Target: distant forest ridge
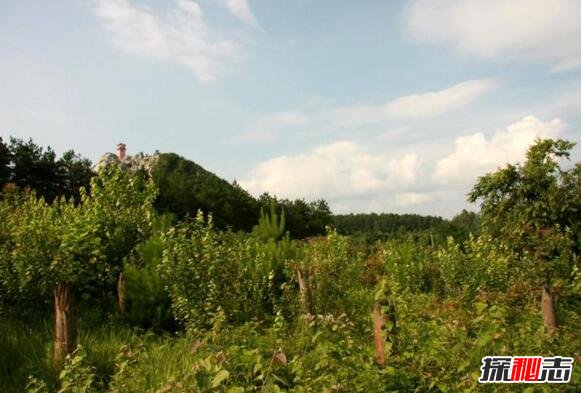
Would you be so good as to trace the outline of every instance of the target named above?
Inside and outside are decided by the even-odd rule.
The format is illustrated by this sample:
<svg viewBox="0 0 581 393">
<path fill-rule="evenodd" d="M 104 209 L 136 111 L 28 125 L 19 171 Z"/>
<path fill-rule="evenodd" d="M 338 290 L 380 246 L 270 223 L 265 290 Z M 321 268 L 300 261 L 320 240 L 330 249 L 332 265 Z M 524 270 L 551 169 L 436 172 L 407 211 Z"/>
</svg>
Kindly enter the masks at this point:
<svg viewBox="0 0 581 393">
<path fill-rule="evenodd" d="M 333 215 L 327 202 L 322 199 L 308 202 L 303 199 L 283 199 L 264 193 L 256 199 L 235 182 L 230 183 L 192 161 L 173 153 L 161 153 L 149 173 L 143 174 L 152 177 L 159 191 L 155 206 L 158 212 L 171 214 L 179 220 L 187 216 L 193 217 L 199 209 L 206 214 L 211 213 L 216 226 L 223 229 L 230 228 L 235 231 L 251 231 L 257 224 L 261 209 L 268 209 L 274 203 L 279 211 L 285 210 L 286 228 L 293 238 L 299 239 L 324 234 L 328 226 L 334 226 L 340 233 L 365 236 L 369 240 L 398 236 L 405 233 L 429 233 L 433 242 L 434 234 L 439 241 L 447 236 L 463 237 L 470 231 L 478 231 L 478 218 L 475 213 L 463 212 L 452 220 L 447 220 L 440 217 L 411 214 L 382 213 Z M 0 136 L 0 188 L 4 189 L 9 184 L 22 188 L 28 187 L 50 202 L 59 197 L 79 199 L 79 187 L 89 187 L 93 171 L 91 161 L 70 150 L 58 157 L 52 148 L 39 146 L 30 139 L 26 141 L 14 138 L 4 142 Z"/>
</svg>

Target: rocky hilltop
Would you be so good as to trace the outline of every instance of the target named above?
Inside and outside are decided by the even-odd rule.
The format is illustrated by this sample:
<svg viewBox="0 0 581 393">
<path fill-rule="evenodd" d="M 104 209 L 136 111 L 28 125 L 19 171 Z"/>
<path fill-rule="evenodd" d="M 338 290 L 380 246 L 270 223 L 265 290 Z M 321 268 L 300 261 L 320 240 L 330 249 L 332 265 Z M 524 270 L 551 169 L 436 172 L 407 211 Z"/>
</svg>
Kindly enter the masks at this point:
<svg viewBox="0 0 581 393">
<path fill-rule="evenodd" d="M 120 167 L 129 171 L 133 171 L 144 170 L 150 173 L 155 165 L 159 160 L 160 154 L 157 152 L 152 155 L 148 155 L 140 152 L 140 153 L 133 155 L 123 155 L 111 153 L 105 153 L 93 167 L 93 171 L 97 172 L 102 168 L 108 165 L 113 164 L 120 166 Z"/>
</svg>

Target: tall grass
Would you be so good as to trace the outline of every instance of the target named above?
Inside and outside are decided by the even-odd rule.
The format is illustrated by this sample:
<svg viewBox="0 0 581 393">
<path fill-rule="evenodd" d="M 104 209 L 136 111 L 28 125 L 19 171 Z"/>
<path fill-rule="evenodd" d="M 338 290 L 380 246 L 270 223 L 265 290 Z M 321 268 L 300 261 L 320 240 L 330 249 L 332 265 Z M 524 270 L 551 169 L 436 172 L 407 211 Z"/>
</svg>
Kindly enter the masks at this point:
<svg viewBox="0 0 581 393">
<path fill-rule="evenodd" d="M 0 391 L 7 393 L 22 393 L 29 375 L 33 375 L 43 380 L 52 387 L 56 384 L 56 374 L 52 365 L 52 322 L 47 320 L 38 320 L 31 324 L 27 324 L 11 318 L 6 318 L 4 314 L 0 319 Z"/>
<path fill-rule="evenodd" d="M 0 321 L 0 393 L 20 393 L 24 391 L 29 376 L 35 377 L 46 382 L 51 389 L 56 388 L 57 374 L 53 366 L 53 319 L 49 317 L 26 320 L 3 316 Z M 87 362 L 94 368 L 97 380 L 106 383 L 114 372 L 115 358 L 123 345 L 137 341 L 143 336 L 140 332 L 115 321 L 108 321 L 98 324 L 92 319 L 88 320 L 80 319 L 79 324 L 79 343 L 87 350 Z"/>
</svg>

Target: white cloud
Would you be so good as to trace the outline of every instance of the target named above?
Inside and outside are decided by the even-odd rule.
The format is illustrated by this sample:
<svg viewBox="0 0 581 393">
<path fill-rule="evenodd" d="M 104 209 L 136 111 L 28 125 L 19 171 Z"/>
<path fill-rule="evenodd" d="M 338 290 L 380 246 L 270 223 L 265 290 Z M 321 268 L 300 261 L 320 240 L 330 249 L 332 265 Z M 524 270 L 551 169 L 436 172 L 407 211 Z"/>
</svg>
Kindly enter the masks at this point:
<svg viewBox="0 0 581 393">
<path fill-rule="evenodd" d="M 191 70 L 200 81 L 207 82 L 214 81 L 222 71 L 225 63 L 230 62 L 238 58 L 241 50 L 239 43 L 233 39 L 216 38 L 203 19 L 203 11 L 195 1 L 187 0 L 176 0 L 175 5 L 168 13 L 166 17 L 161 17 L 150 7 L 136 7 L 126 0 L 98 0 L 95 10 L 96 15 L 103 21 L 105 29 L 112 34 L 115 45 L 128 54 L 179 64 Z"/>
<path fill-rule="evenodd" d="M 259 163 L 247 175 L 242 177 L 241 185 L 255 195 L 265 192 L 288 198 L 326 199 L 335 212 L 372 211 L 413 212 L 452 215 L 461 208 L 469 207 L 464 197 L 478 177 L 508 163 L 522 162 L 528 149 L 537 138 L 561 138 L 567 125 L 558 118 L 544 121 L 530 115 L 489 134 L 479 133 L 469 134 L 453 139 L 436 141 L 432 144 L 410 144 L 403 146 L 379 144 L 373 139 L 360 143 L 350 140 L 342 140 L 324 145 L 296 154 L 279 156 Z M 388 140 L 407 128 L 390 130 L 385 136 Z"/>
<path fill-rule="evenodd" d="M 379 142 L 391 142 L 399 138 L 406 133 L 410 131 L 410 127 L 408 126 L 401 126 L 403 127 L 398 127 L 381 133 L 372 138 L 374 139 L 372 140 Z"/>
<path fill-rule="evenodd" d="M 246 0 L 216 0 L 223 5 L 235 16 L 244 23 L 252 27 L 257 29 L 261 29 L 252 12 Z"/>
<path fill-rule="evenodd" d="M 407 33 L 414 39 L 421 42 L 440 43 L 449 44 L 464 52 L 487 58 L 538 60 L 551 61 L 555 71 L 567 70 L 581 67 L 581 2 L 576 0 L 417 0 L 411 3 L 406 14 Z"/>
<path fill-rule="evenodd" d="M 325 114 L 337 127 L 351 127 L 382 122 L 392 119 L 405 119 L 434 117 L 460 108 L 470 103 L 482 95 L 492 90 L 498 86 L 498 82 L 492 79 L 482 79 L 465 81 L 442 90 L 409 95 L 400 97 L 381 105 L 348 106 L 336 108 Z"/>
<path fill-rule="evenodd" d="M 391 117 L 398 118 L 433 117 L 462 107 L 470 103 L 475 99 L 497 87 L 498 83 L 494 80 L 490 79 L 483 79 L 466 81 L 445 89 L 438 91 L 411 95 L 402 97 L 392 101 L 387 104 L 388 112 Z"/>
<path fill-rule="evenodd" d="M 528 147 L 533 143 L 537 137 L 550 138 L 557 137 L 566 126 L 560 119 L 556 118 L 550 121 L 544 122 L 533 116 L 527 116 L 502 130 L 496 131 L 489 141 L 483 133 L 477 133 L 460 137 L 455 140 L 453 152 L 437 162 L 433 178 L 436 183 L 441 184 L 466 183 L 473 182 L 479 176 L 509 162 L 513 163 L 522 160 Z"/>
<path fill-rule="evenodd" d="M 239 183 L 255 195 L 267 191 L 282 197 L 296 198 L 300 197 L 313 198 L 325 198 L 331 201 L 339 199 L 355 197 L 378 192 L 401 189 L 411 186 L 416 181 L 418 174 L 419 160 L 416 154 L 411 153 L 398 157 L 389 157 L 370 153 L 359 144 L 349 141 L 340 141 L 321 146 L 305 153 L 289 156 L 280 156 L 258 164 L 247 179 Z"/>
<path fill-rule="evenodd" d="M 308 111 L 287 111 L 262 116 L 250 124 L 247 131 L 235 139 L 238 141 L 273 142 L 282 128 L 301 127 L 310 126 L 314 129 L 323 130 L 343 129 L 383 123 L 391 120 L 432 118 L 461 108 L 469 104 L 484 94 L 493 90 L 498 86 L 499 82 L 493 79 L 478 79 L 465 81 L 441 90 L 408 95 L 397 98 L 380 105 L 356 105 L 337 107 L 329 107 L 330 103 L 319 98 L 315 101 L 319 103 L 324 102 L 323 108 L 319 110 L 319 105 L 310 105 L 311 100 L 307 103 Z"/>
</svg>

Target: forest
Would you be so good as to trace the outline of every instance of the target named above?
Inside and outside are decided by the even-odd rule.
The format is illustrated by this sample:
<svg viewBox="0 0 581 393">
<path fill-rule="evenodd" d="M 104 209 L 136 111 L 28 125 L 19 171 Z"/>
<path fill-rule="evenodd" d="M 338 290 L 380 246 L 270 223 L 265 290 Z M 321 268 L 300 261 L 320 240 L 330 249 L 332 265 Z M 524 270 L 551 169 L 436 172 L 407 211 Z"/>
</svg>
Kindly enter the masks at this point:
<svg viewBox="0 0 581 393">
<path fill-rule="evenodd" d="M 452 219 L 408 214 L 333 214 L 325 200 L 282 199 L 268 194 L 255 198 L 236 184 L 224 180 L 191 161 L 172 153 L 163 153 L 153 170 L 132 172 L 111 164 L 94 173 L 91 162 L 70 150 L 58 158 L 53 149 L 13 138 L 0 144 L 0 391 L 37 393 L 302 392 L 342 392 L 579 391 L 581 284 L 579 257 L 581 249 L 581 163 L 569 160 L 575 145 L 567 140 L 537 139 L 520 163 L 507 165 L 476 179 L 467 199 L 480 209 L 477 213 L 462 211 Z M 576 359 L 570 384 L 481 385 L 478 381 L 483 356 L 568 356 Z"/>
</svg>

